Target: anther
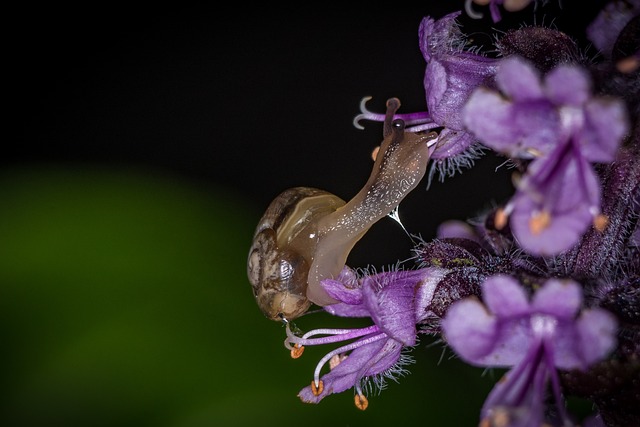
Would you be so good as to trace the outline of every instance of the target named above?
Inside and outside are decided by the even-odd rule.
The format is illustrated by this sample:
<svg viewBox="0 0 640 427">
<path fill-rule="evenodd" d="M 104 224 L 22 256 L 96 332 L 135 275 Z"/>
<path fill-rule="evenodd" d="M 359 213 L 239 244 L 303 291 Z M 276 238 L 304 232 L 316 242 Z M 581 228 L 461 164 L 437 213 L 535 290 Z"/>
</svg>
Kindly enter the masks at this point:
<svg viewBox="0 0 640 427">
<path fill-rule="evenodd" d="M 548 228 L 551 222 L 551 214 L 547 211 L 540 211 L 542 212 L 535 213 L 529 221 L 529 229 L 533 235 L 538 235 L 547 228 Z"/>
<path fill-rule="evenodd" d="M 335 368 L 343 361 L 348 357 L 346 354 L 337 354 L 332 357 L 329 361 L 329 366 L 332 371 Z"/>
<path fill-rule="evenodd" d="M 359 409 L 363 411 L 367 409 L 368 405 L 368 401 L 366 397 L 362 394 L 359 393 L 354 396 L 354 400 L 355 406 Z"/>
<path fill-rule="evenodd" d="M 295 344 L 291 349 L 291 356 L 294 360 L 295 359 L 299 358 L 303 354 L 305 347 L 299 344 Z"/>
<path fill-rule="evenodd" d="M 494 218 L 494 225 L 497 230 L 502 230 L 506 225 L 507 224 L 508 216 L 505 210 L 506 209 L 498 208 L 495 213 Z"/>
<path fill-rule="evenodd" d="M 609 220 L 608 216 L 603 214 L 599 214 L 594 217 L 593 221 L 593 225 L 595 229 L 599 232 L 603 232 L 608 225 L 609 224 Z"/>
<path fill-rule="evenodd" d="M 322 380 L 318 380 L 316 384 L 316 380 L 312 380 L 311 383 L 311 390 L 314 396 L 319 396 L 324 390 L 324 385 Z"/>
<path fill-rule="evenodd" d="M 640 58 L 634 55 L 627 57 L 620 60 L 615 64 L 618 71 L 625 74 L 629 74 L 636 71 L 640 66 Z"/>
<path fill-rule="evenodd" d="M 374 162 L 375 162 L 376 159 L 380 149 L 380 146 L 377 146 L 372 150 L 371 157 Z"/>
</svg>

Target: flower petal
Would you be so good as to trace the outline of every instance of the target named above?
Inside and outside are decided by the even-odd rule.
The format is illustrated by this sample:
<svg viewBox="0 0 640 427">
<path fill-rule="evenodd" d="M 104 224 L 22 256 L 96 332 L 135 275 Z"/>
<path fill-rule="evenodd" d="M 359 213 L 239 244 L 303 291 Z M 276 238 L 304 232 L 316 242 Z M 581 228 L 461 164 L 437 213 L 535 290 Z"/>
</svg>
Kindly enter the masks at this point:
<svg viewBox="0 0 640 427">
<path fill-rule="evenodd" d="M 576 325 L 580 336 L 581 352 L 585 364 L 589 365 L 602 359 L 607 356 L 610 351 L 612 351 L 616 344 L 617 324 L 616 318 L 610 313 L 603 309 L 596 308 L 583 311 L 577 320 Z"/>
<path fill-rule="evenodd" d="M 582 291 L 580 286 L 572 280 L 562 280 L 553 278 L 546 281 L 544 285 L 539 289 L 535 293 L 532 300 L 532 306 L 537 312 L 551 315 L 559 319 L 573 319 L 580 308 L 582 303 Z"/>
<path fill-rule="evenodd" d="M 618 100 L 599 98 L 601 99 L 593 99 L 584 106 L 584 126 L 578 133 L 576 137 L 582 153 L 590 162 L 610 162 L 614 160 L 617 150 L 621 143 L 629 128 L 626 111 L 623 104 Z"/>
<path fill-rule="evenodd" d="M 510 276 L 504 275 L 496 275 L 490 277 L 483 282 L 482 287 L 483 300 L 489 309 L 498 317 L 505 317 L 520 316 L 528 314 L 530 310 L 529 303 L 527 296 L 519 282 Z"/>
<path fill-rule="evenodd" d="M 301 390 L 298 395 L 302 401 L 309 403 L 318 403 L 324 398 L 331 394 L 340 393 L 354 386 L 364 377 L 380 374 L 391 368 L 399 360 L 402 348 L 402 345 L 396 341 L 391 339 L 381 339 L 368 344 L 364 345 L 354 350 L 334 368 L 328 373 L 321 377 L 324 386 L 321 394 L 317 396 L 313 394 L 310 385 Z"/>
<path fill-rule="evenodd" d="M 363 298 L 362 289 L 359 287 L 347 287 L 343 281 L 334 279 L 321 279 L 321 285 L 330 296 L 335 299 L 349 305 L 356 305 L 361 303 Z"/>
<path fill-rule="evenodd" d="M 499 89 L 515 101 L 524 101 L 540 99 L 544 97 L 539 75 L 535 68 L 527 61 L 517 56 L 513 56 L 503 59 L 500 63 L 496 78 Z"/>
<path fill-rule="evenodd" d="M 441 323 L 443 332 L 447 341 L 461 358 L 469 363 L 475 364 L 493 350 L 497 337 L 497 318 L 491 315 L 479 301 L 472 297 L 457 301 L 451 305 Z"/>
<path fill-rule="evenodd" d="M 547 97 L 557 105 L 568 105 L 579 106 L 585 103 L 589 98 L 591 94 L 591 85 L 590 80 L 585 71 L 575 66 L 561 65 L 552 70 L 546 75 L 545 82 L 545 89 Z"/>
<path fill-rule="evenodd" d="M 578 153 L 569 146 L 560 146 L 555 152 L 530 164 L 527 174 L 520 183 L 518 191 L 512 200 L 513 210 L 510 216 L 510 226 L 519 243 L 527 252 L 537 255 L 556 255 L 573 247 L 591 224 L 595 212 L 599 211 L 600 199 L 600 185 L 590 164 Z"/>
<path fill-rule="evenodd" d="M 381 279 L 380 275 L 369 277 L 363 281 L 364 303 L 367 307 L 371 318 L 378 327 L 389 336 L 407 346 L 415 346 L 416 338 L 414 299 L 414 289 L 421 280 L 421 275 L 411 274 L 401 271 L 388 273 L 390 281 L 378 291 L 379 284 L 372 278 Z"/>
<path fill-rule="evenodd" d="M 464 124 L 474 135 L 480 139 L 482 143 L 495 150 L 504 153 L 508 153 L 512 151 L 514 143 L 518 140 L 518 133 L 511 125 L 513 117 L 512 105 L 509 101 L 501 97 L 497 92 L 484 88 L 478 88 L 472 93 L 463 109 L 463 114 Z"/>
</svg>

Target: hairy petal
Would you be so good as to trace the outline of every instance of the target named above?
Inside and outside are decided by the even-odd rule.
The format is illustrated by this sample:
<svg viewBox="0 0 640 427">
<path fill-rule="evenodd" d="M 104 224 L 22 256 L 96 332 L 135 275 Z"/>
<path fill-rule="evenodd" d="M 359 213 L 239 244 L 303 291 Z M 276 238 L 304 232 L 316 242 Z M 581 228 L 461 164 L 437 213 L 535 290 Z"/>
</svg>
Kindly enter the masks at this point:
<svg viewBox="0 0 640 427">
<path fill-rule="evenodd" d="M 325 397 L 331 394 L 340 393 L 352 387 L 364 377 L 380 374 L 389 369 L 399 360 L 401 353 L 402 345 L 397 341 L 390 339 L 382 339 L 370 344 L 362 346 L 354 350 L 336 367 L 322 377 L 324 388 L 323 392 L 317 396 L 313 394 L 310 385 L 300 391 L 299 396 L 302 401 L 309 403 L 317 403 Z"/>
<path fill-rule="evenodd" d="M 416 339 L 415 316 L 413 301 L 414 297 L 414 289 L 417 281 L 414 273 L 406 277 L 396 277 L 392 282 L 385 286 L 378 292 L 372 280 L 365 280 L 363 284 L 364 300 L 373 321 L 389 336 L 407 346 L 415 346 Z"/>
</svg>

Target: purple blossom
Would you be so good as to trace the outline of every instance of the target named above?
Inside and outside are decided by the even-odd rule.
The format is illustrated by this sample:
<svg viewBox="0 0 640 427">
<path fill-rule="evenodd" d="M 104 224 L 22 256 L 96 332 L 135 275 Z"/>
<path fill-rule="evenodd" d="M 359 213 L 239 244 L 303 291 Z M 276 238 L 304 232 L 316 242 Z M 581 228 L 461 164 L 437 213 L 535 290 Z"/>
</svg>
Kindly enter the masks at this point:
<svg viewBox="0 0 640 427">
<path fill-rule="evenodd" d="M 330 394 L 342 392 L 350 388 L 356 388 L 356 406 L 365 410 L 367 401 L 364 394 L 367 379 L 373 378 L 375 384 L 382 388 L 385 377 L 395 379 L 406 372 L 401 367 L 410 362 L 410 358 L 402 351 L 416 345 L 418 330 L 416 326 L 428 315 L 425 309 L 433 295 L 433 289 L 440 278 L 439 269 L 435 268 L 407 271 L 391 271 L 357 278 L 351 269 L 345 268 L 337 279 L 324 279 L 321 284 L 330 295 L 340 302 L 325 307 L 326 311 L 339 317 L 370 317 L 375 325 L 358 329 L 317 329 L 308 332 L 299 337 L 292 333 L 288 324 L 286 345 L 296 357 L 304 346 L 326 344 L 349 341 L 351 342 L 329 352 L 317 363 L 312 384 L 300 391 L 299 396 L 304 402 L 317 403 Z M 333 368 L 327 373 L 321 376 L 321 370 L 327 362 Z"/>
<path fill-rule="evenodd" d="M 521 58 L 514 56 L 502 60 L 495 79 L 499 92 L 486 88 L 479 88 L 472 94 L 463 110 L 465 124 L 486 146 L 514 158 L 532 160 L 517 188 L 516 194 L 504 210 L 511 215 L 511 226 L 515 236 L 524 249 L 533 254 L 542 255 L 553 255 L 571 248 L 600 213 L 600 187 L 590 162 L 610 162 L 614 160 L 621 141 L 628 129 L 624 105 L 618 100 L 591 96 L 590 81 L 585 71 L 576 66 L 560 65 L 541 78 L 533 66 Z"/>
<path fill-rule="evenodd" d="M 596 48 L 606 56 L 611 56 L 613 47 L 619 34 L 627 23 L 636 15 L 640 14 L 640 0 L 628 0 L 624 1 L 610 1 L 586 29 L 587 36 L 593 43 Z M 635 55 L 639 56 L 640 52 Z"/>
<path fill-rule="evenodd" d="M 470 220 L 442 222 L 433 240 L 414 239 L 414 270 L 357 273 L 346 267 L 338 277 L 321 280 L 322 289 L 337 303 L 322 307 L 327 313 L 341 317 L 371 318 L 372 325 L 355 329 L 316 329 L 303 334 L 288 322 L 285 346 L 298 358 L 307 345 L 338 344 L 317 363 L 311 384 L 298 393 L 304 402 L 317 403 L 328 395 L 354 388 L 356 407 L 365 410 L 370 386 L 384 387 L 385 378 L 396 379 L 411 360 L 406 352 L 416 346 L 421 333 L 443 338 L 465 363 L 483 367 L 508 369 L 482 405 L 480 425 L 524 426 L 573 425 L 563 399 L 563 393 L 590 399 L 598 412 L 583 425 L 631 425 L 638 417 L 636 398 L 640 328 L 640 209 L 640 127 L 638 123 L 638 24 L 638 1 L 612 2 L 591 27 L 591 39 L 601 51 L 602 64 L 586 58 L 573 35 L 535 25 L 504 31 L 494 42 L 497 59 L 488 58 L 470 48 L 457 23 L 458 11 L 437 20 L 425 16 L 419 28 L 419 48 L 426 62 L 424 81 L 427 111 L 392 115 L 404 121 L 408 132 L 438 131 L 430 175 L 439 170 L 441 179 L 471 164 L 478 155 L 489 149 L 509 158 L 509 165 L 518 169 L 514 177 L 515 194 L 504 205 L 491 207 Z M 500 19 L 500 9 L 524 8 L 531 0 L 471 0 L 478 5 L 488 5 L 495 23 Z M 386 115 L 367 111 L 364 97 L 358 120 L 387 121 L 396 110 Z M 608 28 L 603 19 L 612 19 Z"/>
<path fill-rule="evenodd" d="M 558 153 L 539 159 L 531 164 L 527 173 L 520 183 L 517 193 L 507 206 L 510 217 L 511 230 L 528 253 L 550 255 L 572 247 L 580 238 L 600 211 L 600 184 L 591 166 L 583 157 L 576 153 L 574 144 L 557 146 Z"/>
<path fill-rule="evenodd" d="M 581 286 L 572 280 L 550 279 L 539 288 L 530 301 L 523 288 L 515 279 L 505 275 L 497 275 L 489 278 L 482 284 L 483 303 L 472 297 L 461 300 L 453 304 L 442 321 L 442 329 L 447 342 L 463 360 L 474 365 L 488 367 L 508 367 L 512 368 L 494 388 L 486 400 L 482 410 L 482 418 L 488 420 L 506 417 L 509 426 L 538 426 L 542 424 L 544 413 L 544 399 L 549 381 L 563 422 L 569 420 L 563 405 L 557 370 L 585 369 L 606 356 L 614 347 L 617 324 L 614 316 L 604 309 L 594 308 L 580 310 L 583 300 Z"/>
<path fill-rule="evenodd" d="M 456 21 L 461 12 L 454 12 L 436 21 L 429 16 L 422 19 L 419 29 L 419 43 L 420 49 L 427 64 L 424 77 L 424 84 L 428 111 L 397 115 L 393 117 L 403 119 L 407 125 L 406 131 L 418 132 L 437 128 L 441 128 L 435 150 L 430 157 L 433 159 L 431 175 L 438 167 L 441 177 L 450 175 L 462 167 L 471 165 L 475 159 L 482 153 L 482 149 L 474 136 L 465 130 L 461 113 L 462 107 L 474 89 L 482 85 L 491 85 L 491 80 L 496 71 L 497 60 L 464 50 L 465 41 Z M 359 120 L 384 121 L 385 115 L 369 112 L 364 104 L 371 98 L 364 98 L 361 104 L 361 113 L 354 120 L 354 124 L 360 128 Z"/>
</svg>

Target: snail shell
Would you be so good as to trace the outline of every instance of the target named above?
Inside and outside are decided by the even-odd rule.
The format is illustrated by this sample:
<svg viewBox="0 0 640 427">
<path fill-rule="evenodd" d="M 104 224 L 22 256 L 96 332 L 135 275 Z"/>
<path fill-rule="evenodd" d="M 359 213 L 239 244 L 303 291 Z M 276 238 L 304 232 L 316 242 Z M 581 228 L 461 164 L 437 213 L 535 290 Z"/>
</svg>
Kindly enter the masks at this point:
<svg viewBox="0 0 640 427">
<path fill-rule="evenodd" d="M 318 219 L 326 216 L 346 204 L 343 200 L 332 194 L 319 189 L 307 187 L 296 187 L 283 191 L 272 201 L 259 222 L 249 254 L 248 263 L 248 277 L 253 289 L 254 297 L 265 315 L 273 320 L 292 319 L 301 315 L 310 307 L 311 301 L 306 297 L 307 279 L 310 267 L 313 261 L 312 257 L 319 239 Z"/>
</svg>

